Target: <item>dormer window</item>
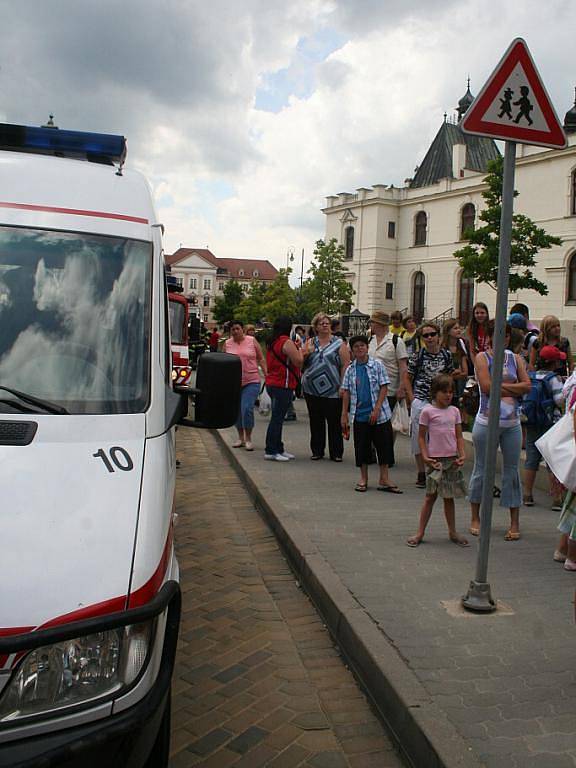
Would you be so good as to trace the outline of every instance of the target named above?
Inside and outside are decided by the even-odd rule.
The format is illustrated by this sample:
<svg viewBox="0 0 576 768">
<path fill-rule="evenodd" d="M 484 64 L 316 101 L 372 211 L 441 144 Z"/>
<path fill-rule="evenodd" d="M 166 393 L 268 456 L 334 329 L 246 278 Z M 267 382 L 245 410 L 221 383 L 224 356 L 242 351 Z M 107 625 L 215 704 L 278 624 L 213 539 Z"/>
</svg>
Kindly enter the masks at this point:
<svg viewBox="0 0 576 768">
<path fill-rule="evenodd" d="M 244 277 L 245 273 L 243 269 L 239 269 L 238 272 L 239 277 Z"/>
<path fill-rule="evenodd" d="M 260 274 L 258 270 L 253 270 L 252 276 L 253 275 L 254 279 L 255 278 L 259 277 Z"/>
</svg>

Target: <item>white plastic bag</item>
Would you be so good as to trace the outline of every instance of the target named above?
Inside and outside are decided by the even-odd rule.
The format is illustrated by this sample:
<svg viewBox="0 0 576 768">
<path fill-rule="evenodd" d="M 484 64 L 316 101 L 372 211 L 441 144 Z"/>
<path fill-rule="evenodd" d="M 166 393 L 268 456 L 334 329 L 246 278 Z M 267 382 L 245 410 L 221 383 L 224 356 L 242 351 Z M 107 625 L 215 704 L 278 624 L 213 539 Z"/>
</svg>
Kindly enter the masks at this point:
<svg viewBox="0 0 576 768">
<path fill-rule="evenodd" d="M 540 438 L 535 443 L 549 468 L 562 484 L 571 490 L 576 490 L 576 446 L 574 438 L 574 412 L 567 413 Z"/>
<path fill-rule="evenodd" d="M 407 436 L 410 430 L 410 420 L 407 407 L 406 400 L 404 399 L 396 402 L 392 415 L 392 419 L 391 422 L 393 430 Z"/>
<path fill-rule="evenodd" d="M 259 405 L 258 409 L 260 414 L 266 415 L 270 412 L 271 408 L 271 400 L 265 386 L 259 396 Z"/>
</svg>

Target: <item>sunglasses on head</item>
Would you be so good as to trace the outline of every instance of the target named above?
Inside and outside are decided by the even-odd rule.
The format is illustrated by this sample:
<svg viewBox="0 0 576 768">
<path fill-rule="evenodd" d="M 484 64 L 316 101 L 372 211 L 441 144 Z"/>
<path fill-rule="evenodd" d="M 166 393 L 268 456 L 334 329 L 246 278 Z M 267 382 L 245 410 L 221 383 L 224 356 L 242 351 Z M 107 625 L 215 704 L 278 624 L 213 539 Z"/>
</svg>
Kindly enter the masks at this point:
<svg viewBox="0 0 576 768">
<path fill-rule="evenodd" d="M 437 332 L 435 331 L 431 332 L 422 334 L 422 338 L 426 339 L 435 337 L 436 335 L 437 337 Z"/>
</svg>

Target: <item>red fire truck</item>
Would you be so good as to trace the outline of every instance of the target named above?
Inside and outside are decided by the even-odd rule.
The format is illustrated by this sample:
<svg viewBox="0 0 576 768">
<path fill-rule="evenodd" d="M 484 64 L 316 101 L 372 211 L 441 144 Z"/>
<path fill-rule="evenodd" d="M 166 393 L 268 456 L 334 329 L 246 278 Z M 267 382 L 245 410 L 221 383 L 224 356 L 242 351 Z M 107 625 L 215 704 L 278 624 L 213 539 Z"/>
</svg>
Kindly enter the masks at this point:
<svg viewBox="0 0 576 768">
<path fill-rule="evenodd" d="M 166 278 L 168 291 L 171 337 L 172 365 L 173 365 L 172 376 L 175 385 L 184 386 L 188 385 L 192 371 L 189 358 L 189 332 L 188 301 L 182 294 L 182 287 L 178 279 L 167 273 Z"/>
</svg>

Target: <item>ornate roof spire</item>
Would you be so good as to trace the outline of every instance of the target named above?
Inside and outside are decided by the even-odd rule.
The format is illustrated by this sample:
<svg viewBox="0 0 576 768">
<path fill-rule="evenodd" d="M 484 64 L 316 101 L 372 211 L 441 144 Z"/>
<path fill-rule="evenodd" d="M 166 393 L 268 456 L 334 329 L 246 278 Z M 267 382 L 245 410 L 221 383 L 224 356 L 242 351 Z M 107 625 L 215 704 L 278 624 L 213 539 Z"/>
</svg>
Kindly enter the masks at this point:
<svg viewBox="0 0 576 768">
<path fill-rule="evenodd" d="M 564 130 L 568 133 L 576 133 L 576 87 L 575 89 L 575 99 L 574 104 L 571 108 L 566 114 L 564 120 Z"/>
<path fill-rule="evenodd" d="M 458 122 L 460 122 L 463 116 L 466 112 L 474 100 L 474 96 L 471 94 L 470 87 L 470 76 L 467 79 L 467 88 L 466 92 L 463 97 L 459 100 L 457 108 L 458 116 Z"/>
</svg>

